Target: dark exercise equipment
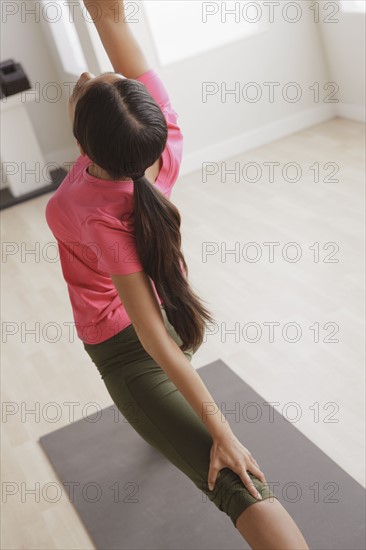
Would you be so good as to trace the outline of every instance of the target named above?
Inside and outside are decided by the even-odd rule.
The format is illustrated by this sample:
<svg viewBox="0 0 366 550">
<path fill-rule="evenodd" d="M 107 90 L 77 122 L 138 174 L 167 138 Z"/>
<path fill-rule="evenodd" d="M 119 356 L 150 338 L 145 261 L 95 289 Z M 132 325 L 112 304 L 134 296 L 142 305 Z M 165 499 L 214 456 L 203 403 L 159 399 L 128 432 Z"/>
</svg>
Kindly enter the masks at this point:
<svg viewBox="0 0 366 550">
<path fill-rule="evenodd" d="M 1 98 L 11 96 L 31 88 L 31 84 L 20 63 L 16 63 L 13 59 L 9 59 L 0 63 L 0 82 L 1 86 L 0 90 Z"/>
</svg>

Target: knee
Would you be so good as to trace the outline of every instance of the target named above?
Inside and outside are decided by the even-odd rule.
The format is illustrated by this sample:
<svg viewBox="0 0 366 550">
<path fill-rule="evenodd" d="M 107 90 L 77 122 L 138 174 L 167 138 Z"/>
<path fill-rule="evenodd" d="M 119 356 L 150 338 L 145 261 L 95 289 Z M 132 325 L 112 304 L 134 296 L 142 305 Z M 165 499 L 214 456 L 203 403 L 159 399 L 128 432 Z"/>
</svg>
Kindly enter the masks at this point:
<svg viewBox="0 0 366 550">
<path fill-rule="evenodd" d="M 273 492 L 269 489 L 268 485 L 262 482 L 252 474 L 248 472 L 251 479 L 256 488 L 262 497 L 262 500 L 255 498 L 249 491 L 243 483 L 240 477 L 234 472 L 227 467 L 220 471 L 220 476 L 216 479 L 215 490 L 206 492 L 209 498 L 219 509 L 227 514 L 230 518 L 235 527 L 239 516 L 252 504 L 260 502 L 271 497 L 276 498 Z"/>
</svg>

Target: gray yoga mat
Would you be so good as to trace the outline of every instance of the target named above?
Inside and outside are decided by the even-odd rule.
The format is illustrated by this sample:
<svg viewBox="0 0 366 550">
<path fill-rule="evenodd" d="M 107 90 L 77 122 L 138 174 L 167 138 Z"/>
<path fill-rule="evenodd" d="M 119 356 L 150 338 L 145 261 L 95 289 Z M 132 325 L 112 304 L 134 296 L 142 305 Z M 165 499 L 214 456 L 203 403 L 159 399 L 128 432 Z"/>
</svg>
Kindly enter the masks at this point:
<svg viewBox="0 0 366 550">
<path fill-rule="evenodd" d="M 250 548 L 233 525 L 229 517 L 218 509 L 186 476 L 138 435 L 111 401 L 111 406 L 99 411 L 99 417 L 95 414 L 41 437 L 39 441 L 97 549 L 160 550 L 180 549 L 237 549 Z M 280 414 L 238 376 L 220 359 L 197 370 L 214 399 L 226 416 L 234 433 L 258 461 L 270 487 L 299 526 L 311 550 L 365 550 L 365 489 Z"/>
</svg>

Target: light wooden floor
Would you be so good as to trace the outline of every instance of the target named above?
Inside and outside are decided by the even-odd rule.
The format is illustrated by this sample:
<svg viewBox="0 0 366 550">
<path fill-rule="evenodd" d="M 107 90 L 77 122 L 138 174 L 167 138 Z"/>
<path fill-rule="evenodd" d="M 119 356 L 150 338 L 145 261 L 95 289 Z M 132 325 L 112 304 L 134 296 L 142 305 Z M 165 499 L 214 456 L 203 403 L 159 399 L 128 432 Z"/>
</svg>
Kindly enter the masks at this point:
<svg viewBox="0 0 366 550">
<path fill-rule="evenodd" d="M 268 402 L 272 403 L 289 421 L 302 411 L 294 425 L 359 482 L 364 485 L 364 399 L 363 335 L 364 329 L 363 289 L 364 259 L 364 124 L 340 119 L 334 119 L 227 161 L 226 168 L 231 169 L 237 161 L 243 167 L 250 162 L 257 162 L 264 172 L 259 182 L 239 181 L 229 174 L 225 183 L 221 171 L 204 183 L 200 172 L 181 178 L 171 196 L 182 213 L 183 250 L 189 266 L 191 283 L 210 308 L 218 323 L 216 333 L 207 335 L 207 340 L 195 356 L 193 364 L 196 368 L 221 358 Z M 2 212 L 3 243 L 16 243 L 12 254 L 2 260 L 2 317 L 3 321 L 2 354 L 2 469 L 3 503 L 8 490 L 7 502 L 2 509 L 3 526 L 2 549 L 83 549 L 93 547 L 64 491 L 54 504 L 55 491 L 46 492 L 47 483 L 58 482 L 38 443 L 39 437 L 95 411 L 86 405 L 93 402 L 103 408 L 112 403 L 100 377 L 75 334 L 66 327 L 73 321 L 66 285 L 55 257 L 54 240 L 43 217 L 48 195 Z M 302 170 L 300 182 L 286 181 L 281 175 L 285 164 L 298 163 Z M 285 261 L 282 253 L 287 244 L 295 241 L 303 255 L 298 262 Z M 303 333 L 297 342 L 288 342 L 282 332 L 287 323 L 296 323 Z M 268 162 L 279 163 L 274 182 L 269 182 Z M 278 323 L 273 342 L 269 341 L 268 322 Z M 276 242 L 274 262 L 268 260 L 268 242 Z M 254 249 L 245 245 L 255 242 L 262 258 L 253 263 Z M 314 262 L 314 243 L 318 243 L 320 261 Z M 317 162 L 320 168 L 320 182 L 315 181 L 314 168 Z M 236 326 L 242 331 L 236 336 L 224 333 Z M 334 248 L 323 249 L 326 243 L 335 243 L 339 250 L 333 255 Z M 288 327 L 287 340 L 295 338 L 294 328 Z M 239 256 L 223 254 L 238 247 Z M 314 329 L 319 324 L 319 342 L 315 342 Z M 268 407 L 259 403 L 261 412 L 268 415 Z M 339 172 L 335 172 L 327 163 L 337 163 Z M 255 326 L 263 331 L 257 343 Z M 287 259 L 294 256 L 294 247 L 289 247 Z M 39 498 L 25 492 L 38 489 Z M 203 246 L 212 251 L 207 257 L 203 254 Z M 337 263 L 323 262 L 327 258 L 339 259 Z M 327 338 L 339 339 L 338 343 L 326 342 Z M 288 170 L 289 179 L 294 177 L 294 171 Z M 331 176 L 338 182 L 324 181 Z M 262 459 L 251 450 L 260 464 Z"/>
</svg>

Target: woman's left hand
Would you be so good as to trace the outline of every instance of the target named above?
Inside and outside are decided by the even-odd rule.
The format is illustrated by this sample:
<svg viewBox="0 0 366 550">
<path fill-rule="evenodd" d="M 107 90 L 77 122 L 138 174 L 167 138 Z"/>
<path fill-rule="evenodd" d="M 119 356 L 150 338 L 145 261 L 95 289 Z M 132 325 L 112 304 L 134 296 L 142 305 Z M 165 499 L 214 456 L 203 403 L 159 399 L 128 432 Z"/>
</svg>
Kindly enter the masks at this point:
<svg viewBox="0 0 366 550">
<path fill-rule="evenodd" d="M 236 437 L 231 431 L 230 431 L 219 437 L 213 439 L 210 455 L 210 463 L 208 475 L 208 481 L 209 489 L 213 490 L 220 470 L 226 467 L 235 472 L 241 479 L 243 483 L 251 494 L 256 498 L 261 498 L 250 477 L 247 472 L 247 470 L 264 483 L 266 483 L 265 477 L 258 464 L 250 452 Z"/>
</svg>

